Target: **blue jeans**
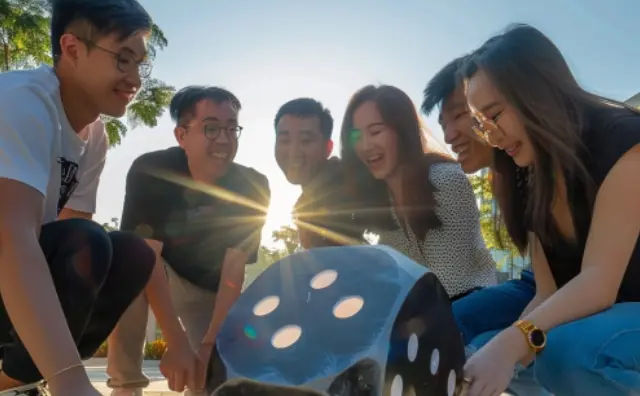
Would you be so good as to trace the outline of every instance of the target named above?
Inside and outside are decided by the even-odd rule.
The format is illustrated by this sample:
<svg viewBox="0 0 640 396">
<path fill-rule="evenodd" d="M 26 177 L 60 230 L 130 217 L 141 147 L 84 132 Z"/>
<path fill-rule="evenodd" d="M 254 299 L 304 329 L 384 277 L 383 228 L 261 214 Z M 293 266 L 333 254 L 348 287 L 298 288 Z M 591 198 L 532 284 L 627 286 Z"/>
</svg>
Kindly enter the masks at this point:
<svg viewBox="0 0 640 396">
<path fill-rule="evenodd" d="M 469 344 L 475 337 L 488 331 L 502 329 L 510 325 L 517 320 L 527 305 L 535 295 L 535 281 L 532 272 L 524 270 L 521 274 L 521 279 L 511 280 L 498 285 L 478 290 L 453 302 L 452 307 L 454 318 L 462 334 L 465 345 Z"/>
<path fill-rule="evenodd" d="M 557 327 L 548 332 L 547 345 L 537 358 L 533 367 L 524 372 L 532 371 L 536 381 L 551 393 L 559 395 L 595 395 L 602 396 L 625 395 L 640 395 L 640 302 L 617 303 L 610 309 Z M 472 349 L 480 348 L 498 332 L 492 331 L 480 335 L 471 342 Z"/>
</svg>

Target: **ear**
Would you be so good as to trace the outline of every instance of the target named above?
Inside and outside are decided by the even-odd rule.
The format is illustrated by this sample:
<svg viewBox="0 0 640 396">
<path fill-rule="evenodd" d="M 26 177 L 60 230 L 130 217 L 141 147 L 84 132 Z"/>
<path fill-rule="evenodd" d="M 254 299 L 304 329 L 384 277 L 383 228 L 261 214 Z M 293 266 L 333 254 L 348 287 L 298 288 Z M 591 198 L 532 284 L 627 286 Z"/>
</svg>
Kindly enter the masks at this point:
<svg viewBox="0 0 640 396">
<path fill-rule="evenodd" d="M 180 126 L 176 126 L 174 129 L 174 135 L 180 147 L 184 148 L 185 142 L 185 136 L 187 132 L 187 131 L 184 127 Z"/>
<path fill-rule="evenodd" d="M 331 155 L 334 145 L 333 141 L 330 139 L 327 140 L 326 149 L 326 156 L 327 158 Z"/>
<path fill-rule="evenodd" d="M 61 50 L 61 55 L 70 60 L 75 64 L 79 56 L 81 50 L 81 46 L 82 42 L 73 34 L 69 33 L 65 33 L 60 37 L 59 42 Z"/>
</svg>

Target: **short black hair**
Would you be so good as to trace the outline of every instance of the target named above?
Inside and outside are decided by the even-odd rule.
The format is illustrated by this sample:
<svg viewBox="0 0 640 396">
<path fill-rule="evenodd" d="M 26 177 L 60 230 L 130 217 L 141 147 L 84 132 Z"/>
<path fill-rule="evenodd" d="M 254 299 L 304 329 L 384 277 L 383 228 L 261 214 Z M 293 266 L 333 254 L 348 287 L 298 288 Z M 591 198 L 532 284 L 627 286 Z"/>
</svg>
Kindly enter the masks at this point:
<svg viewBox="0 0 640 396">
<path fill-rule="evenodd" d="M 310 117 L 317 116 L 320 122 L 321 131 L 325 139 L 329 140 L 331 138 L 333 127 L 333 119 L 328 109 L 324 108 L 321 102 L 311 98 L 299 98 L 290 101 L 281 106 L 276 115 L 274 121 L 274 128 L 276 127 L 281 117 L 288 114 L 299 117 Z"/>
<path fill-rule="evenodd" d="M 71 24 L 82 21 L 89 23 L 89 31 L 84 33 L 87 37 L 81 37 L 84 39 L 93 40 L 112 33 L 118 33 L 120 41 L 141 30 L 151 30 L 153 23 L 151 18 L 144 8 L 135 0 L 52 0 L 51 35 L 52 54 L 55 62 L 61 54 L 60 38 Z"/>
<path fill-rule="evenodd" d="M 203 100 L 210 100 L 215 103 L 230 102 L 233 107 L 239 111 L 241 107 L 240 101 L 228 90 L 218 87 L 196 86 L 187 86 L 176 93 L 173 97 L 170 104 L 170 115 L 173 121 L 177 123 L 183 123 L 186 116 L 193 116 L 196 104 Z"/>
<path fill-rule="evenodd" d="M 443 67 L 428 83 L 424 91 L 424 100 L 421 107 L 422 111 L 428 116 L 437 105 L 442 105 L 445 99 L 452 94 L 462 81 L 459 71 L 464 65 L 469 57 L 468 55 L 467 55 L 456 58 Z"/>
</svg>

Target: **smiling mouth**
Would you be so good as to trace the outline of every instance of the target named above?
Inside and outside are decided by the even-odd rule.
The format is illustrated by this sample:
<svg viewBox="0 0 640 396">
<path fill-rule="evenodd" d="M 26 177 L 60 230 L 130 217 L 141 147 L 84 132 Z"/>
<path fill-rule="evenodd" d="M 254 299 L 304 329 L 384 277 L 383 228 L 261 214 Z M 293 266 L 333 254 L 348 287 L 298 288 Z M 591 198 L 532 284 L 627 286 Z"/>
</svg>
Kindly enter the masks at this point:
<svg viewBox="0 0 640 396">
<path fill-rule="evenodd" d="M 134 97 L 136 93 L 135 91 L 129 91 L 117 90 L 117 89 L 113 91 L 119 96 L 128 101 L 131 101 Z"/>
<path fill-rule="evenodd" d="M 375 167 L 380 165 L 384 156 L 381 154 L 375 154 L 373 155 L 369 155 L 366 159 L 366 163 L 368 166 Z"/>
<path fill-rule="evenodd" d="M 508 155 L 513 157 L 514 156 L 519 152 L 521 145 L 520 141 L 515 143 L 503 149 Z"/>
<path fill-rule="evenodd" d="M 229 158 L 229 154 L 225 152 L 215 152 L 211 154 L 211 157 L 222 160 L 225 160 Z"/>
</svg>

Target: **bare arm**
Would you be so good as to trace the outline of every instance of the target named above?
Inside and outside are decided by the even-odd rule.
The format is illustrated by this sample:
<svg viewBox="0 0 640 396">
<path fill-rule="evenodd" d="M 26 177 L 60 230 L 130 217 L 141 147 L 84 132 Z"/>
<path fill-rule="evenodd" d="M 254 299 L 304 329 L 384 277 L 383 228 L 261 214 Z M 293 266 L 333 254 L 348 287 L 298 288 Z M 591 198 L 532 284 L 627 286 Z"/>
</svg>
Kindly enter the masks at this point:
<svg viewBox="0 0 640 396">
<path fill-rule="evenodd" d="M 591 225 L 583 257 L 581 272 L 524 317 L 540 328 L 546 331 L 560 325 L 601 311 L 613 305 L 640 231 L 640 206 L 637 201 L 640 194 L 640 145 L 636 145 L 619 160 L 606 177 L 597 194 Z M 500 339 L 514 348 L 519 360 L 524 359 L 531 353 L 518 329 L 511 327 L 500 334 Z"/>
<path fill-rule="evenodd" d="M 558 289 L 549 267 L 547 260 L 540 242 L 538 238 L 533 234 L 530 234 L 529 237 L 531 249 L 531 254 L 532 266 L 536 282 L 536 293 L 534 297 L 527 306 L 520 317 L 523 318 L 525 317 L 542 303 Z"/>
<path fill-rule="evenodd" d="M 145 289 L 146 296 L 165 338 L 170 345 L 190 347 L 184 331 L 179 322 L 171 300 L 170 293 L 168 287 L 168 282 L 165 271 L 163 267 L 163 260 L 161 256 L 163 243 L 159 241 L 150 239 L 145 239 L 146 243 L 153 249 L 156 255 L 155 265 L 148 283 Z"/>
<path fill-rule="evenodd" d="M 580 274 L 555 293 L 527 317 L 540 328 L 547 330 L 563 323 L 587 316 L 605 309 L 613 305 L 640 231 L 640 206 L 637 201 L 640 194 L 640 145 L 636 145 L 616 163 L 603 182 L 597 195 L 590 230 L 587 240 Z"/>
<path fill-rule="evenodd" d="M 163 242 L 151 239 L 145 239 L 146 243 L 154 250 L 156 258 L 153 271 L 145 289 L 146 297 L 167 342 L 167 351 L 163 357 L 160 366 L 161 372 L 167 377 L 170 389 L 175 391 L 182 392 L 185 385 L 191 389 L 202 389 L 204 385 L 204 378 L 197 376 L 197 358 L 187 338 L 184 330 L 180 324 L 172 303 L 166 275 L 164 268 L 164 261 L 161 256 Z"/>
<path fill-rule="evenodd" d="M 39 370 L 45 378 L 49 378 L 49 385 L 54 395 L 69 394 L 85 395 L 94 394 L 81 362 L 77 348 L 71 335 L 56 292 L 48 266 L 38 241 L 42 212 L 43 196 L 36 190 L 20 182 L 0 178 L 0 190 L 2 194 L 0 201 L 0 289 L 5 307 L 14 327 Z M 56 373 L 73 366 L 74 368 L 55 375 Z"/>
<path fill-rule="evenodd" d="M 246 253 L 238 249 L 228 248 L 225 255 L 222 268 L 220 284 L 214 307 L 212 319 L 210 323 L 209 328 L 203 340 L 203 344 L 213 344 L 218 333 L 231 307 L 240 295 L 242 287 L 244 281 L 245 267 L 248 257 Z"/>
</svg>

